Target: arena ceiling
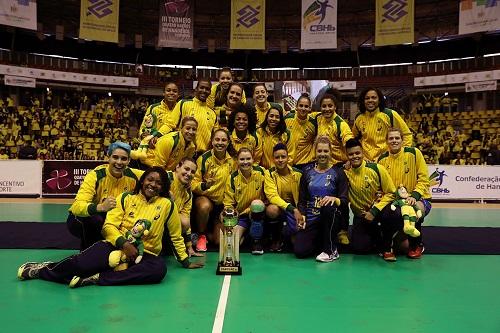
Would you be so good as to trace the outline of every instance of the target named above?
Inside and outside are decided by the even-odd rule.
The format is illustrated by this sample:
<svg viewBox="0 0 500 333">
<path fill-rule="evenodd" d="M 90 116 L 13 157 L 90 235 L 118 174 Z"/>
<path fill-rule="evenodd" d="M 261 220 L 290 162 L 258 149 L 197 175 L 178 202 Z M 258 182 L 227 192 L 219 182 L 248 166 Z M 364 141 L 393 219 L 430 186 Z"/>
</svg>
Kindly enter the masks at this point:
<svg viewBox="0 0 500 333">
<path fill-rule="evenodd" d="M 300 0 L 266 0 L 266 27 L 267 51 L 253 51 L 229 50 L 230 0 L 195 0 L 195 12 L 194 33 L 196 50 L 163 48 L 159 49 L 155 47 L 158 31 L 158 0 L 121 0 L 119 29 L 124 38 L 122 45 L 78 40 L 80 0 L 38 0 L 39 32 L 0 26 L 0 47 L 16 51 L 63 55 L 83 59 L 91 59 L 135 63 L 227 66 L 244 68 L 269 67 L 313 67 L 354 66 L 375 64 L 425 61 L 450 58 L 480 56 L 484 54 L 500 52 L 500 31 L 493 33 L 480 33 L 458 37 L 458 0 L 416 0 L 415 17 L 415 38 L 417 43 L 410 45 L 373 47 L 375 9 L 373 0 L 338 0 L 338 46 L 336 50 L 300 51 Z M 56 26 L 64 26 L 64 40 L 56 40 Z M 142 35 L 143 43 L 142 48 L 135 48 L 135 34 Z M 215 50 L 208 52 L 208 40 L 215 40 Z M 282 53 L 282 42 L 286 41 L 286 54 Z"/>
</svg>

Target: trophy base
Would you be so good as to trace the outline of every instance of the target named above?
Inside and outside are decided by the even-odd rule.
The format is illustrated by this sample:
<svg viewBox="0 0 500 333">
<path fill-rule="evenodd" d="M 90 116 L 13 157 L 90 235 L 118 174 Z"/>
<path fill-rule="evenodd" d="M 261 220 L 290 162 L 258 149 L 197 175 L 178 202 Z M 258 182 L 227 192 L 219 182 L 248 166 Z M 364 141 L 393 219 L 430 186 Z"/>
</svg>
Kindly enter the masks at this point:
<svg viewBox="0 0 500 333">
<path fill-rule="evenodd" d="M 235 266 L 224 266 L 223 264 L 219 263 L 216 271 L 216 275 L 241 275 L 242 273 L 242 267 L 241 267 L 238 262 Z"/>
</svg>

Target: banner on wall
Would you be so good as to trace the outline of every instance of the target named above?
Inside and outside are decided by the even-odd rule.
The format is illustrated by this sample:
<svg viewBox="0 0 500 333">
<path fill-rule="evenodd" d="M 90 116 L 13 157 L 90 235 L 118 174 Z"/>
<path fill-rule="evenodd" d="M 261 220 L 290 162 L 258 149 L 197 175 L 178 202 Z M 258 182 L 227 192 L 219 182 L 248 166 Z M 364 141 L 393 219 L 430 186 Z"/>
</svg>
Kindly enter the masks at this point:
<svg viewBox="0 0 500 333">
<path fill-rule="evenodd" d="M 376 11 L 375 46 L 394 45 L 414 42 L 414 0 L 376 0 Z"/>
<path fill-rule="evenodd" d="M 36 79 L 27 77 L 23 77 L 6 75 L 4 77 L 4 81 L 5 85 L 17 86 L 35 88 L 36 86 Z"/>
<path fill-rule="evenodd" d="M 0 24 L 6 25 L 33 30 L 37 30 L 37 5 L 36 0 L 0 0 Z"/>
<path fill-rule="evenodd" d="M 0 163 L 0 196 L 32 195 L 40 195 L 41 191 L 40 181 L 41 179 L 42 161 L 36 160 L 2 160 Z"/>
<path fill-rule="evenodd" d="M 96 167 L 103 164 L 103 161 L 83 161 L 74 160 L 70 161 L 52 160 L 48 160 L 43 162 L 42 185 L 42 196 L 63 196 L 76 195 L 80 186 L 88 172 L 92 170 Z"/>
<path fill-rule="evenodd" d="M 81 0 L 80 22 L 79 37 L 81 39 L 118 43 L 119 4 L 119 0 Z"/>
<path fill-rule="evenodd" d="M 158 45 L 160 47 L 185 48 L 193 49 L 193 26 L 194 22 L 193 9 L 194 5 L 192 0 L 171 1 L 167 0 L 160 0 L 160 13 Z"/>
<path fill-rule="evenodd" d="M 470 82 L 465 84 L 465 88 L 466 92 L 490 91 L 494 91 L 497 90 L 497 82 L 496 80 L 492 80 L 490 81 Z"/>
<path fill-rule="evenodd" d="M 265 0 L 231 0 L 231 18 L 230 41 L 230 49 L 250 49 L 265 50 Z"/>
<path fill-rule="evenodd" d="M 301 49 L 332 49 L 337 48 L 337 0 L 326 0 L 322 1 L 316 0 L 302 0 L 301 29 Z"/>
<path fill-rule="evenodd" d="M 500 199 L 500 166 L 467 166 L 445 165 L 428 165 L 428 169 L 431 180 L 431 191 L 433 199 Z"/>
<path fill-rule="evenodd" d="M 25 67 L 5 65 L 0 65 L 0 74 L 7 75 L 22 76 L 24 79 L 29 78 L 44 80 L 51 80 L 78 83 L 84 83 L 96 85 L 122 86 L 135 87 L 139 87 L 139 79 L 136 77 L 128 77 L 116 76 L 98 75 L 81 73 L 57 71 Z"/>
<path fill-rule="evenodd" d="M 500 29 L 500 2 L 493 0 L 460 0 L 459 29 L 459 34 L 467 34 L 485 31 L 492 31 Z"/>
</svg>

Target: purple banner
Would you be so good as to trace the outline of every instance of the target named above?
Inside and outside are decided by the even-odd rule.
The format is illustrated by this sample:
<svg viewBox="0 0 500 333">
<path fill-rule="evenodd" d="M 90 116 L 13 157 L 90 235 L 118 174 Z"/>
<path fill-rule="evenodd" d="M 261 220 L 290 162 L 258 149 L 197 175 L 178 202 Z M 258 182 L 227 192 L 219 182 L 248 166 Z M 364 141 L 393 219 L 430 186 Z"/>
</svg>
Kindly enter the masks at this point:
<svg viewBox="0 0 500 333">
<path fill-rule="evenodd" d="M 194 24 L 193 9 L 194 4 L 192 0 L 178 0 L 176 1 L 160 0 L 160 13 L 158 45 L 160 47 L 185 48 L 193 48 L 193 22 Z"/>
<path fill-rule="evenodd" d="M 79 189 L 80 185 L 83 181 L 87 173 L 99 165 L 104 164 L 104 161 L 80 161 L 76 160 L 72 161 L 52 160 L 44 161 L 42 175 L 42 196 L 67 196 L 76 195 Z"/>
</svg>

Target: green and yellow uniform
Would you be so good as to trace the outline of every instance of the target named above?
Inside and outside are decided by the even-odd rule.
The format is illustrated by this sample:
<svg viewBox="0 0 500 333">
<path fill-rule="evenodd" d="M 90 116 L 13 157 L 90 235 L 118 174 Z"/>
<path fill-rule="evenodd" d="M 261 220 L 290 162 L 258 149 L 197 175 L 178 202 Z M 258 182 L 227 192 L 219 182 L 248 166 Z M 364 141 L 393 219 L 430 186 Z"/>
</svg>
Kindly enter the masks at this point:
<svg viewBox="0 0 500 333">
<path fill-rule="evenodd" d="M 291 134 L 291 143 L 295 148 L 295 154 L 291 163 L 292 165 L 305 164 L 309 163 L 315 159 L 315 153 L 313 147 L 316 136 L 317 136 L 318 126 L 317 122 L 314 116 L 309 115 L 306 120 L 300 120 L 297 116 L 295 112 L 290 112 L 285 118 L 286 125 Z"/>
<path fill-rule="evenodd" d="M 139 131 L 139 133 L 142 133 L 146 127 L 145 123 L 145 119 L 150 115 L 154 115 L 156 117 L 156 121 L 155 128 L 159 132 L 158 136 L 164 135 L 176 130 L 180 118 L 180 114 L 179 109 L 174 108 L 170 110 L 168 106 L 163 100 L 161 102 L 150 105 L 147 109 Z"/>
<path fill-rule="evenodd" d="M 333 148 L 332 153 L 333 162 L 335 163 L 347 161 L 347 156 L 346 152 L 345 147 L 346 142 L 354 137 L 349 126 L 346 121 L 334 112 L 330 120 L 326 119 L 325 117 L 320 114 L 317 117 L 318 135 L 325 135 L 329 138 Z"/>
<path fill-rule="evenodd" d="M 194 193 L 205 196 L 218 205 L 222 204 L 227 181 L 233 170 L 234 161 L 227 152 L 223 160 L 219 160 L 214 154 L 213 150 L 210 150 L 201 155 L 197 160 L 197 169 L 192 184 L 192 188 Z M 216 182 L 209 188 L 206 188 L 206 179 L 212 179 Z"/>
<path fill-rule="evenodd" d="M 216 106 L 217 107 L 221 105 L 215 105 L 215 98 L 217 90 L 218 86 L 219 88 L 220 83 L 215 83 L 217 84 L 212 84 L 211 88 L 211 92 L 207 99 L 206 103 L 210 108 L 215 110 Z M 241 102 L 244 104 L 246 103 L 246 96 L 244 90 L 242 92 Z"/>
<path fill-rule="evenodd" d="M 166 228 L 170 237 L 174 254 L 179 262 L 185 267 L 189 265 L 189 260 L 181 233 L 181 225 L 178 212 L 172 199 L 157 196 L 148 200 L 141 193 L 137 194 L 133 194 L 126 192 L 119 195 L 117 199 L 117 206 L 107 213 L 107 217 L 102 230 L 102 233 L 106 240 L 118 248 L 121 248 L 126 241 L 125 233 L 132 228 L 138 219 L 146 219 L 151 222 L 151 226 L 148 235 L 143 236 L 144 250 L 147 253 L 158 256 L 162 248 L 162 237 Z"/>
<path fill-rule="evenodd" d="M 378 108 L 372 112 L 367 111 L 357 116 L 352 131 L 355 138 L 359 136 L 365 158 L 371 161 L 376 161 L 379 156 L 388 150 L 387 141 L 387 137 L 388 129 L 392 127 L 398 128 L 402 131 L 403 139 L 403 146 L 408 147 L 412 146 L 412 134 L 402 117 L 395 111 L 387 108 L 381 111 Z"/>
<path fill-rule="evenodd" d="M 281 105 L 277 103 L 266 102 L 266 104 L 262 108 L 255 104 L 255 106 L 257 117 L 257 127 L 260 127 L 261 125 L 264 121 L 266 117 L 268 110 L 272 108 L 280 110 L 283 112 L 283 109 Z"/>
<path fill-rule="evenodd" d="M 144 162 L 147 166 L 159 166 L 165 168 L 165 170 L 174 170 L 175 168 L 182 158 L 187 157 L 193 157 L 195 150 L 195 146 L 193 142 L 187 144 L 183 136 L 180 132 L 172 132 L 161 137 L 157 142 L 154 151 L 154 159 L 148 157 Z"/>
<path fill-rule="evenodd" d="M 302 176 L 302 172 L 295 168 L 288 166 L 290 173 L 285 176 L 280 175 L 274 167 L 265 172 L 265 180 L 264 189 L 266 196 L 271 204 L 273 204 L 284 210 L 292 212 L 297 207 L 299 198 L 299 190 L 300 180 Z"/>
<path fill-rule="evenodd" d="M 396 189 L 388 172 L 383 166 L 375 163 L 371 163 L 365 161 L 357 168 L 351 168 L 345 171 L 347 177 L 349 181 L 349 200 L 352 211 L 355 217 L 360 217 L 362 212 L 369 211 L 375 216 L 388 204 L 392 203 Z M 384 194 L 377 203 L 377 192 L 381 192 Z"/>
<path fill-rule="evenodd" d="M 420 150 L 416 148 L 407 147 L 403 147 L 398 153 L 394 154 L 387 152 L 383 154 L 379 157 L 378 163 L 386 168 L 395 186 L 404 185 L 407 190 L 416 200 L 425 199 L 430 199 L 431 195 L 429 190 L 430 186 L 428 171 L 428 169 L 423 156 Z"/>
<path fill-rule="evenodd" d="M 264 187 L 265 170 L 258 166 L 254 166 L 251 174 L 249 178 L 245 178 L 239 170 L 232 173 L 226 183 L 226 188 L 223 203 L 225 208 L 231 208 L 236 209 L 239 214 L 241 215 L 250 213 L 250 205 L 253 200 L 259 199 L 263 201 L 265 200 Z"/>
<path fill-rule="evenodd" d="M 108 164 L 104 164 L 99 166 L 87 173 L 79 189 L 74 201 L 69 210 L 73 215 L 81 217 L 87 217 L 97 213 L 97 205 L 101 203 L 108 197 L 117 197 L 121 192 L 133 191 L 139 179 L 142 175 L 144 171 L 130 168 L 126 168 L 123 173 L 123 177 L 116 178 L 109 172 Z"/>
<path fill-rule="evenodd" d="M 247 131 L 246 135 L 242 140 L 238 137 L 234 129 L 230 136 L 231 144 L 237 153 L 243 147 L 247 148 L 251 151 L 253 159 L 255 164 L 259 164 L 262 157 L 262 141 L 258 137 L 255 132 L 251 133 Z"/>
<path fill-rule="evenodd" d="M 189 220 L 191 215 L 192 205 L 192 195 L 191 188 L 184 186 L 175 175 L 172 171 L 167 172 L 171 183 L 170 191 L 172 195 L 179 214 L 181 216 L 183 216 Z M 184 232 L 183 231 L 183 235 L 185 242 L 188 246 L 191 246 L 191 228 L 190 228 Z"/>
<path fill-rule="evenodd" d="M 294 158 L 295 154 L 295 145 L 291 137 L 290 131 L 287 128 L 284 133 L 280 134 L 275 134 L 271 133 L 268 129 L 258 128 L 257 131 L 257 136 L 260 142 L 262 142 L 262 156 L 260 161 L 254 161 L 266 169 L 274 166 L 273 149 L 276 144 L 280 142 L 284 143 L 287 147 L 288 154 L 289 160 L 289 164 L 291 164 Z"/>
<path fill-rule="evenodd" d="M 178 109 L 181 115 L 181 119 L 188 116 L 195 118 L 197 120 L 198 124 L 196 139 L 196 151 L 201 152 L 207 151 L 210 143 L 210 139 L 212 131 L 215 128 L 217 117 L 214 111 L 204 102 L 195 97 L 190 100 L 180 100 L 174 109 L 174 113 Z"/>
</svg>

